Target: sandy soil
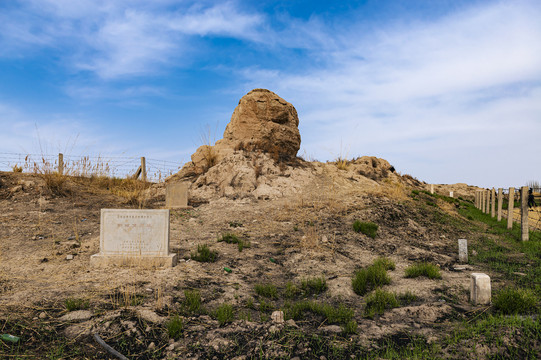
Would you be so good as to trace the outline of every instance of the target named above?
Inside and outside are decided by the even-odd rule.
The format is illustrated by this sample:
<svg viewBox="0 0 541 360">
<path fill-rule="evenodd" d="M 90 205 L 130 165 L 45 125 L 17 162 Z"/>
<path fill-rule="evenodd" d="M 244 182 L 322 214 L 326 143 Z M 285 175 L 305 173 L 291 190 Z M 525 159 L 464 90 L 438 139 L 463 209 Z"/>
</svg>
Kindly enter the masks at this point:
<svg viewBox="0 0 541 360">
<path fill-rule="evenodd" d="M 258 311 L 246 309 L 246 304 L 255 299 L 256 307 L 261 300 L 255 295 L 254 284 L 270 282 L 283 289 L 288 281 L 298 284 L 307 277 L 324 276 L 329 289 L 316 300 L 331 304 L 344 304 L 353 309 L 359 326 L 357 334 L 348 336 L 342 340 L 368 344 L 382 337 L 400 333 L 418 334 L 432 342 L 447 331 L 446 326 L 461 313 L 473 310 L 468 301 L 469 273 L 487 270 L 469 266 L 466 270 L 455 270 L 458 238 L 473 238 L 468 231 L 435 220 L 432 207 L 418 206 L 408 195 L 412 189 L 391 190 L 372 181 L 358 187 L 339 187 L 333 178 L 322 179 L 294 196 L 275 200 L 235 200 L 220 199 L 185 210 L 171 211 L 171 250 L 179 255 L 180 261 L 176 267 L 168 269 L 129 267 L 91 268 L 89 257 L 99 251 L 99 224 L 100 208 L 129 208 L 124 199 L 102 191 L 93 191 L 71 182 L 71 196 L 52 196 L 45 191 L 42 179 L 34 175 L 1 173 L 0 206 L 0 320 L 18 314 L 47 320 L 59 327 L 67 337 L 90 343 L 90 331 L 108 332 L 106 325 L 120 316 L 116 306 L 121 295 L 140 296 L 144 299 L 133 311 L 147 311 L 158 316 L 157 324 L 181 307 L 185 289 L 199 289 L 206 309 L 214 309 L 225 302 L 250 313 L 251 322 L 238 320 L 226 328 L 236 333 L 268 331 L 273 324 Z M 362 317 L 364 299 L 352 292 L 351 279 L 355 270 L 370 265 L 378 256 L 387 256 L 396 262 L 396 269 L 390 272 L 392 283 L 384 288 L 399 293 L 410 291 L 419 299 L 408 306 L 387 311 L 383 316 L 370 319 Z M 228 337 L 211 317 L 185 318 L 186 336 L 166 351 L 169 356 L 179 356 L 190 349 L 190 356 L 205 358 L 206 350 L 198 353 L 191 348 L 196 339 L 210 348 Z M 92 318 L 72 324 L 58 320 L 67 313 L 62 306 L 67 298 L 89 298 Z M 404 268 L 420 260 L 438 264 L 442 270 L 443 280 L 409 279 L 404 277 Z M 200 263 L 189 259 L 199 244 L 207 244 L 219 254 L 215 263 Z M 351 225 L 356 219 L 379 223 L 378 236 L 374 239 L 353 231 Z M 216 241 L 218 236 L 229 231 L 252 243 L 240 253 L 235 245 Z M 332 330 L 316 321 L 306 321 L 294 325 L 322 335 Z M 453 205 L 438 200 L 439 209 L 454 219 L 463 220 Z M 146 207 L 159 208 L 165 205 L 163 195 L 158 195 Z M 499 278 L 495 275 L 493 286 L 498 287 Z M 225 273 L 224 266 L 233 270 Z M 278 299 L 275 307 L 282 306 Z"/>
</svg>

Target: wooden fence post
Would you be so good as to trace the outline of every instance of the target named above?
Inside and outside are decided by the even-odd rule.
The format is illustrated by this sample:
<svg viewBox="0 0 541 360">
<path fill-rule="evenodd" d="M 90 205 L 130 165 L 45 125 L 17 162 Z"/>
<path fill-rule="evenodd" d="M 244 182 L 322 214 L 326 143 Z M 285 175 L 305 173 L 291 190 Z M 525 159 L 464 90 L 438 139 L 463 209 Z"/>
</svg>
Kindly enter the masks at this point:
<svg viewBox="0 0 541 360">
<path fill-rule="evenodd" d="M 141 157 L 141 175 L 142 181 L 146 182 L 147 180 L 146 163 L 145 157 Z"/>
<path fill-rule="evenodd" d="M 528 205 L 527 201 L 528 197 L 528 187 L 524 185 L 521 189 L 521 237 L 522 241 L 528 241 L 529 239 L 528 215 Z"/>
<path fill-rule="evenodd" d="M 63 159 L 63 155 L 64 154 L 60 153 L 58 155 L 58 171 L 59 175 L 63 175 L 64 165 Z"/>
</svg>

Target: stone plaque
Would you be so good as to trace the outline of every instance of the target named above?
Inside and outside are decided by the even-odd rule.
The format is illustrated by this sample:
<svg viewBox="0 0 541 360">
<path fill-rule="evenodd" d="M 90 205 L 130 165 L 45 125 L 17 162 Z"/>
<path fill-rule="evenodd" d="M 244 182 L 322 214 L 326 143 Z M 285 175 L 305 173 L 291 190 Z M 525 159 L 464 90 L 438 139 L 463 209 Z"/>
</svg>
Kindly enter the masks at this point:
<svg viewBox="0 0 541 360">
<path fill-rule="evenodd" d="M 188 185 L 185 183 L 173 183 L 166 186 L 166 208 L 170 209 L 179 208 L 188 208 Z"/>
<path fill-rule="evenodd" d="M 175 266 L 177 259 L 176 254 L 169 254 L 169 210 L 143 210 L 121 209 L 101 209 L 100 236 L 100 253 L 91 256 L 91 264 L 98 265 L 114 263 L 118 264 L 135 265 Z"/>
</svg>

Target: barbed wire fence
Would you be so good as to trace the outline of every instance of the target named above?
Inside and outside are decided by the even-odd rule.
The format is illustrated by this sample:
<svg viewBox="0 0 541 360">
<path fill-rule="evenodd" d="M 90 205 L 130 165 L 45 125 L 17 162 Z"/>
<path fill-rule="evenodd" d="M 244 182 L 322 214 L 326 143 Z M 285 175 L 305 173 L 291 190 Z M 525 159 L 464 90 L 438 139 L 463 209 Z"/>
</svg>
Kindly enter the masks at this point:
<svg viewBox="0 0 541 360">
<path fill-rule="evenodd" d="M 38 173 L 58 171 L 60 161 L 63 174 L 74 176 L 102 176 L 124 178 L 132 176 L 137 172 L 141 165 L 141 157 L 133 156 L 87 156 L 83 155 L 41 154 L 5 153 L 0 152 L 0 171 L 19 171 L 27 173 Z M 145 158 L 146 168 L 146 177 L 148 181 L 157 182 L 162 182 L 167 177 L 179 171 L 184 163 L 167 160 Z"/>
</svg>

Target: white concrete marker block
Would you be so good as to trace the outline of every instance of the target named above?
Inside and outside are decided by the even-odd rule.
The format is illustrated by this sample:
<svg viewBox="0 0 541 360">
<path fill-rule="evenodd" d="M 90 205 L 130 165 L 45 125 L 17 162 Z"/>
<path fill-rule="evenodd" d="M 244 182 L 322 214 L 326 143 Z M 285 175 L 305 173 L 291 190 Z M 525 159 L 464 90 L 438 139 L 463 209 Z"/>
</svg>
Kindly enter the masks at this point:
<svg viewBox="0 0 541 360">
<path fill-rule="evenodd" d="M 434 185 L 432 184 L 430 184 L 430 193 L 433 194 L 434 194 Z"/>
<path fill-rule="evenodd" d="M 451 191 L 450 190 L 449 197 L 453 198 L 454 194 L 454 193 L 455 192 Z"/>
<path fill-rule="evenodd" d="M 166 185 L 166 203 L 165 207 L 169 209 L 184 209 L 188 208 L 188 185 L 185 183 L 174 183 Z"/>
<path fill-rule="evenodd" d="M 100 236 L 100 253 L 91 256 L 91 264 L 97 266 L 113 264 L 143 266 L 170 267 L 175 266 L 177 261 L 177 254 L 169 254 L 169 238 L 170 234 L 169 221 L 169 210 L 144 210 L 122 209 L 101 209 Z"/>
<path fill-rule="evenodd" d="M 474 305 L 486 305 L 491 303 L 491 286 L 490 277 L 483 273 L 471 273 L 470 299 Z"/>
<path fill-rule="evenodd" d="M 284 323 L 284 312 L 282 311 L 274 311 L 271 315 L 272 322 L 278 324 Z"/>
<path fill-rule="evenodd" d="M 460 239 L 458 240 L 459 254 L 459 262 L 465 264 L 463 263 L 468 263 L 468 257 L 467 240 L 465 239 Z"/>
</svg>

